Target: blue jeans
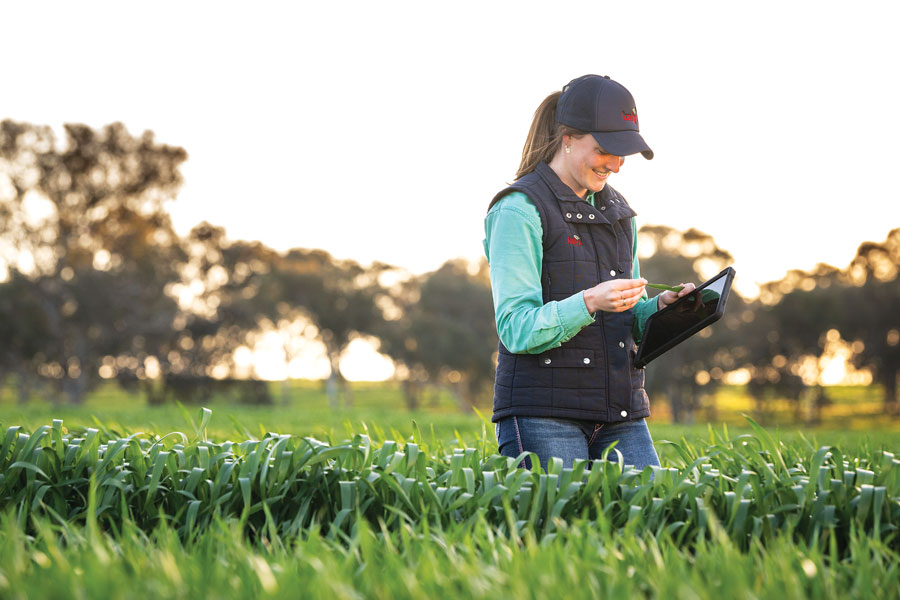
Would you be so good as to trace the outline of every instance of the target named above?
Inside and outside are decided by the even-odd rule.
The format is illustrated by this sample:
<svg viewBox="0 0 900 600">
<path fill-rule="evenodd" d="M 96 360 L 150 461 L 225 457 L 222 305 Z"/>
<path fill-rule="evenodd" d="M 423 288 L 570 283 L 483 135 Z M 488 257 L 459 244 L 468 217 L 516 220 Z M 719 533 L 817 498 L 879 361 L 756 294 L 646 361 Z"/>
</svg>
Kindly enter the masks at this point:
<svg viewBox="0 0 900 600">
<path fill-rule="evenodd" d="M 624 463 L 640 470 L 649 465 L 660 465 L 648 428 L 644 419 L 615 423 L 603 423 L 555 418 L 514 416 L 501 419 L 495 426 L 500 455 L 516 458 L 524 451 L 533 452 L 539 457 L 542 468 L 546 469 L 548 457 L 560 457 L 565 467 L 571 467 L 575 459 L 593 460 L 600 459 L 605 449 L 613 442 L 618 442 L 608 456 L 610 460 L 618 461 L 617 452 L 621 453 Z M 527 456 L 521 466 L 531 469 L 530 461 Z"/>
</svg>

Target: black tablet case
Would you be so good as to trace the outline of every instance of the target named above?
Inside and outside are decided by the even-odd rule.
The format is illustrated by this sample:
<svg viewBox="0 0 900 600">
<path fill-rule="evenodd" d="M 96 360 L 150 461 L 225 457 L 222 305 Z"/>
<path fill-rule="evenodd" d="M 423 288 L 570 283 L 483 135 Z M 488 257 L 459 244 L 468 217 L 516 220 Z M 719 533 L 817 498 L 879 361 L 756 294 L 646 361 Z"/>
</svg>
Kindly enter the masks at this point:
<svg viewBox="0 0 900 600">
<path fill-rule="evenodd" d="M 649 317 L 634 362 L 635 367 L 642 368 L 651 361 L 721 318 L 724 313 L 726 303 L 735 273 L 733 267 L 728 267 L 696 288 L 692 293 L 682 297 Z M 701 304 L 696 304 L 696 294 L 700 295 Z"/>
</svg>

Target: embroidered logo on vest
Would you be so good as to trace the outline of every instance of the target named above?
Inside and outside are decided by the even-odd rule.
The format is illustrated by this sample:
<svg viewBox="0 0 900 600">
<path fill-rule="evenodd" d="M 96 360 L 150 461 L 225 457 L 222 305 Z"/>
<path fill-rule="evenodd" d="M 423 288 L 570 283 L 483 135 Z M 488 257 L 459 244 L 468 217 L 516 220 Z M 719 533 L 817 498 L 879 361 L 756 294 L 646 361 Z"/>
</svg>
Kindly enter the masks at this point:
<svg viewBox="0 0 900 600">
<path fill-rule="evenodd" d="M 582 246 L 582 243 L 577 235 L 575 236 L 569 236 L 567 240 L 569 244 L 577 246 Z"/>
</svg>

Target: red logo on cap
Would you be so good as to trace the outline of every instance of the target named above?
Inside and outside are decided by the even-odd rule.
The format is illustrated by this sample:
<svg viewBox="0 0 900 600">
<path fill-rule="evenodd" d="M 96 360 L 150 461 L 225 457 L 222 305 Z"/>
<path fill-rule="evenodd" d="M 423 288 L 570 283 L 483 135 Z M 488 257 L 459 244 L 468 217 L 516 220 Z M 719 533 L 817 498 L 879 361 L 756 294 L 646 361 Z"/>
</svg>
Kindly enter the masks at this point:
<svg viewBox="0 0 900 600">
<path fill-rule="evenodd" d="M 635 109 L 631 109 L 633 114 L 629 115 L 623 110 L 622 115 L 623 113 L 623 120 L 635 122 L 637 122 L 637 117 Z"/>
</svg>

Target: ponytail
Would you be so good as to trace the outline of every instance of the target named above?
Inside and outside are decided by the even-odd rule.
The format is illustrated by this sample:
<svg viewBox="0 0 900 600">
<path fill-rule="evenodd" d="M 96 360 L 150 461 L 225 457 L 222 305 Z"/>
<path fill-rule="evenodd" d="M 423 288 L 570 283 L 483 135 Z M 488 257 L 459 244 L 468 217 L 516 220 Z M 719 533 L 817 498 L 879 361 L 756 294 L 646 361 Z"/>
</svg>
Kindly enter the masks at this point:
<svg viewBox="0 0 900 600">
<path fill-rule="evenodd" d="M 569 135 L 577 138 L 583 136 L 585 132 L 557 123 L 555 116 L 558 100 L 562 93 L 558 91 L 550 94 L 540 105 L 536 111 L 523 149 L 521 162 L 515 177 L 516 180 L 533 171 L 540 162 L 550 162 L 559 149 L 564 135 Z"/>
</svg>

